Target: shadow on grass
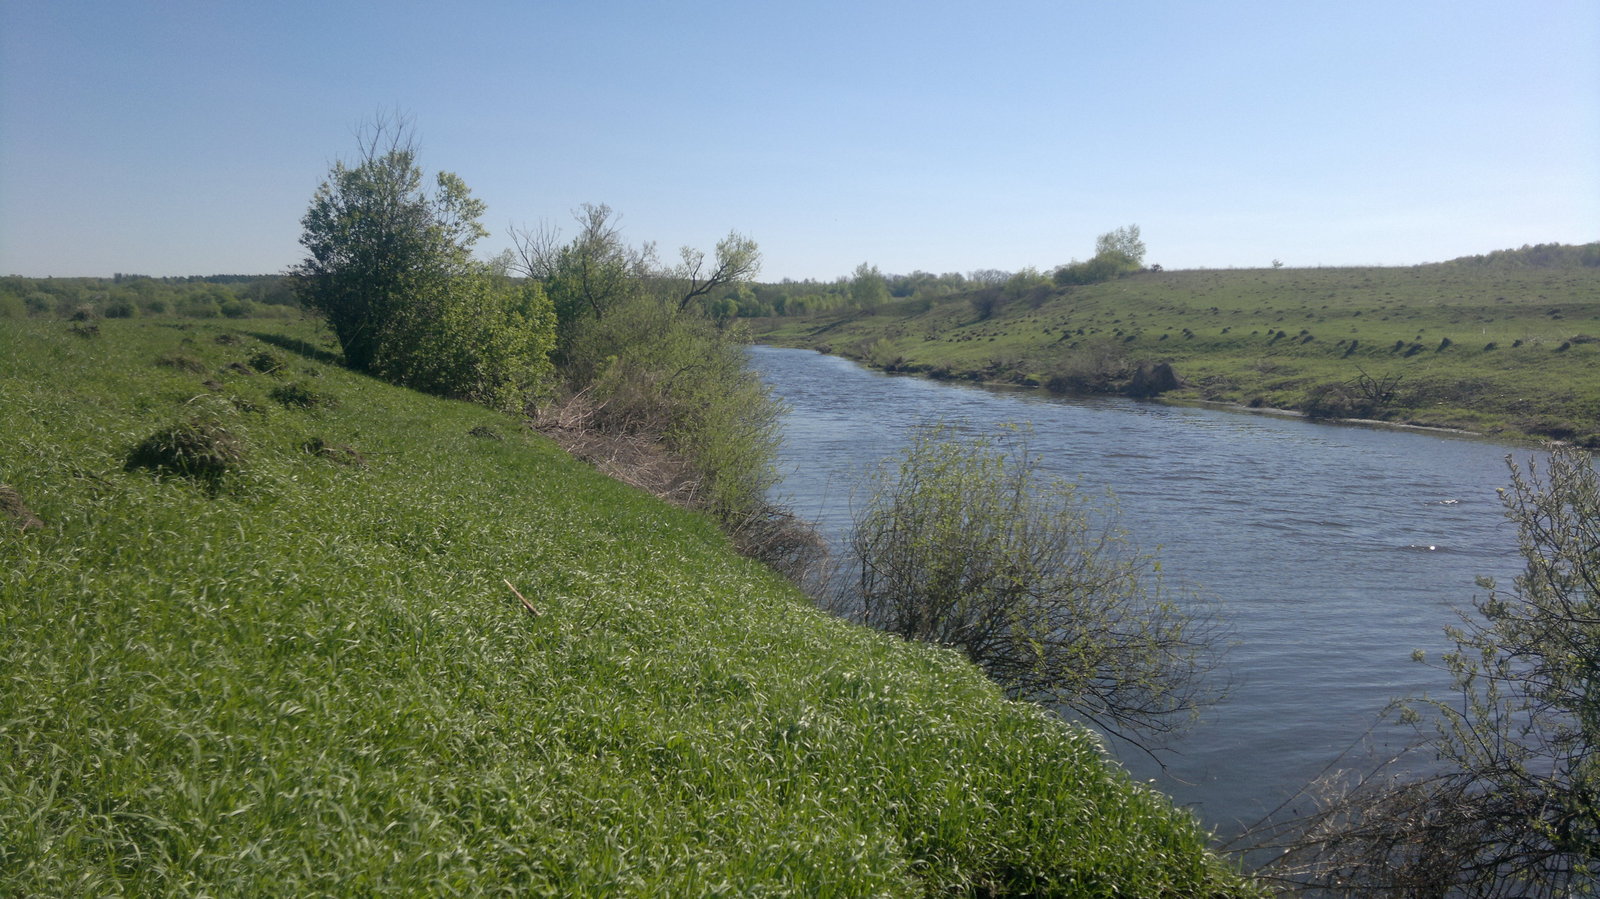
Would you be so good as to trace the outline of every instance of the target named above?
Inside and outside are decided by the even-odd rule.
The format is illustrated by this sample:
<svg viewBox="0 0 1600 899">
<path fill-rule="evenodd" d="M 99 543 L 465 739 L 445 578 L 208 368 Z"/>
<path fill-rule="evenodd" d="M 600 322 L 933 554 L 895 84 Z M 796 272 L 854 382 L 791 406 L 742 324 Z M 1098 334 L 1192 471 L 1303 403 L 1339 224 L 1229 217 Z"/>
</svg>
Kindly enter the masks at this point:
<svg viewBox="0 0 1600 899">
<path fill-rule="evenodd" d="M 327 365 L 344 366 L 344 357 L 340 354 L 323 349 L 304 340 L 277 334 L 257 332 L 245 332 L 262 341 Z"/>
</svg>

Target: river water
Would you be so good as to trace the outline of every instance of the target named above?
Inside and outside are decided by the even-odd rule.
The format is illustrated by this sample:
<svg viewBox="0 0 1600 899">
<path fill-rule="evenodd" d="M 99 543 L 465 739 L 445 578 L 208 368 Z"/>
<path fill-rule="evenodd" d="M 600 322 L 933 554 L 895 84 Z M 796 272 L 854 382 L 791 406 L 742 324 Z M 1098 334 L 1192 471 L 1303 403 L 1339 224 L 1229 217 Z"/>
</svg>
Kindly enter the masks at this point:
<svg viewBox="0 0 1600 899">
<path fill-rule="evenodd" d="M 939 419 L 979 432 L 1007 423 L 1032 423 L 1032 445 L 1049 473 L 1071 479 L 1091 496 L 1108 487 L 1116 495 L 1120 524 L 1160 557 L 1167 583 L 1184 585 L 1218 601 L 1235 640 L 1226 660 L 1233 691 L 1185 734 L 1169 741 L 1158 765 L 1142 752 L 1111 740 L 1107 748 L 1138 777 L 1151 780 L 1220 835 L 1229 837 L 1288 800 L 1347 750 L 1398 748 L 1410 732 L 1392 724 L 1373 729 L 1380 712 L 1396 697 L 1448 690 L 1448 678 L 1410 658 L 1417 648 L 1435 658 L 1450 645 L 1442 633 L 1477 592 L 1475 576 L 1492 575 L 1507 585 L 1520 568 L 1513 527 L 1505 520 L 1495 489 L 1508 484 L 1506 455 L 1524 466 L 1533 453 L 1484 442 L 1415 432 L 1313 423 L 1293 418 L 1112 399 L 1066 399 L 1034 391 L 986 389 L 876 373 L 845 360 L 804 350 L 754 347 L 753 364 L 790 410 L 784 418 L 779 499 L 841 546 L 864 475 L 880 460 L 899 452 L 911 427 Z"/>
</svg>

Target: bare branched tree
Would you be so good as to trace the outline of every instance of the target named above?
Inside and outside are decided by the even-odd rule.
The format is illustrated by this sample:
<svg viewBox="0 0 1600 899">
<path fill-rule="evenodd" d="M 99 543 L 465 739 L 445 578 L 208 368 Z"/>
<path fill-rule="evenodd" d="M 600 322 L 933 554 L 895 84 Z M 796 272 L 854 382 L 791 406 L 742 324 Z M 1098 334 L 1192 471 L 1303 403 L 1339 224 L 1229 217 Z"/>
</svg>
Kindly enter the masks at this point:
<svg viewBox="0 0 1600 899">
<path fill-rule="evenodd" d="M 760 251 L 755 241 L 732 231 L 715 246 L 714 262 L 710 271 L 705 273 L 705 252 L 686 246 L 680 249 L 682 263 L 676 274 L 682 285 L 682 294 L 678 302 L 678 309 L 684 310 L 697 298 L 707 295 L 720 287 L 749 280 L 759 273 L 761 262 Z"/>
</svg>

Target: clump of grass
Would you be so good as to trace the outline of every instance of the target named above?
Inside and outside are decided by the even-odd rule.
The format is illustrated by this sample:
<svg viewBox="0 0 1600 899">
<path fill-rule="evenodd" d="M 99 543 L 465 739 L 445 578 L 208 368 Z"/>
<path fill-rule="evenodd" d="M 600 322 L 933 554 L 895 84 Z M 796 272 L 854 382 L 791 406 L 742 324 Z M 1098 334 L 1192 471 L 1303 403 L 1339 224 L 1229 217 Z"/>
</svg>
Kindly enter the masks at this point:
<svg viewBox="0 0 1600 899">
<path fill-rule="evenodd" d="M 174 352 L 162 355 L 154 361 L 157 366 L 173 368 L 177 370 L 194 374 L 203 373 L 206 369 L 205 363 L 194 357 L 186 354 Z"/>
<path fill-rule="evenodd" d="M 287 407 L 307 409 L 316 408 L 336 408 L 339 404 L 337 398 L 330 394 L 315 391 L 301 382 L 292 382 L 273 389 L 269 394 L 272 399 Z"/>
<path fill-rule="evenodd" d="M 496 430 L 486 425 L 481 425 L 471 429 L 468 433 L 471 436 L 496 441 L 503 441 L 504 437 Z"/>
<path fill-rule="evenodd" d="M 8 485 L 0 484 L 0 521 L 6 521 L 22 531 L 44 527 L 44 522 L 26 505 L 18 491 Z"/>
<path fill-rule="evenodd" d="M 282 357 L 267 350 L 262 350 L 252 355 L 248 361 L 249 367 L 254 371 L 266 374 L 277 374 L 285 368 L 286 364 Z"/>
<path fill-rule="evenodd" d="M 148 436 L 128 454 L 125 470 L 144 469 L 186 477 L 216 488 L 229 473 L 242 469 L 247 455 L 243 440 L 216 421 L 200 419 L 163 428 Z"/>
</svg>

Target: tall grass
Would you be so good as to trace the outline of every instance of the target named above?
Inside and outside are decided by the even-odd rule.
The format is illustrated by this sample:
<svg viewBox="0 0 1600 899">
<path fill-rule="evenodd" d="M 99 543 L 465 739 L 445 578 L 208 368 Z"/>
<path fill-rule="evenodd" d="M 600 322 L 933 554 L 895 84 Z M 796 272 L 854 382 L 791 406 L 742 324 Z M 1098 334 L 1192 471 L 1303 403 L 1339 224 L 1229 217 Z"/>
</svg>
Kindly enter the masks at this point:
<svg viewBox="0 0 1600 899">
<path fill-rule="evenodd" d="M 766 569 L 735 556 L 713 522 L 596 475 L 505 417 L 476 406 L 423 397 L 288 352 L 277 376 L 229 367 L 265 347 L 222 322 L 182 326 L 136 319 L 104 322 L 93 341 L 68 334 L 65 323 L 27 322 L 0 329 L 0 470 L 45 526 L 0 529 L 0 895 L 867 895 L 984 894 L 1206 896 L 1251 892 L 1212 854 L 1190 816 L 1105 761 L 1093 736 L 1028 705 L 1011 703 L 955 653 L 903 642 L 825 617 Z M 226 428 L 247 452 L 213 488 L 179 472 L 125 467 L 130 453 L 153 432 L 202 415 Z M 301 381 L 339 404 L 280 405 L 270 392 Z M 311 331 L 279 322 L 247 324 L 286 345 L 317 346 Z M 306 445 L 351 447 L 367 462 L 352 466 L 305 450 Z M 173 352 L 202 361 L 204 373 L 156 363 Z M 532 615 L 505 586 L 508 580 L 536 607 Z"/>
</svg>

